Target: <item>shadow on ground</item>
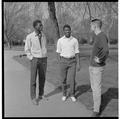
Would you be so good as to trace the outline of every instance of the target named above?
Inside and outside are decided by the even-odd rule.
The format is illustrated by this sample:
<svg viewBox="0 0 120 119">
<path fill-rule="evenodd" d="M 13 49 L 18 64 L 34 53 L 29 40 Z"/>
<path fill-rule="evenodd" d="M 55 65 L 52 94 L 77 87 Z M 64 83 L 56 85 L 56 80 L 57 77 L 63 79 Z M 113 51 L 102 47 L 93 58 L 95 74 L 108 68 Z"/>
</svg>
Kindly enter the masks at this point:
<svg viewBox="0 0 120 119">
<path fill-rule="evenodd" d="M 84 93 L 90 90 L 91 89 L 90 85 L 79 85 L 78 87 L 77 85 L 75 97 L 77 98 Z"/>
<path fill-rule="evenodd" d="M 103 111 L 104 111 L 106 107 L 112 99 L 118 99 L 118 88 L 109 88 L 106 92 L 102 94 L 101 101 L 100 114 L 101 115 Z"/>
<path fill-rule="evenodd" d="M 59 86 L 57 87 L 52 91 L 45 95 L 45 97 L 49 97 L 60 93 L 62 92 L 62 86 Z M 71 85 L 67 85 L 66 88 L 68 89 L 70 86 Z"/>
<path fill-rule="evenodd" d="M 101 99 L 100 116 L 101 114 L 102 116 L 102 113 L 105 109 L 109 103 L 112 99 L 118 99 L 118 88 L 109 88 L 106 92 L 102 94 Z M 80 98 L 78 97 L 82 95 L 82 94 L 87 92 L 90 91 L 91 87 L 90 89 L 90 85 L 85 84 L 87 85 L 82 85 L 76 86 L 75 95 L 76 98 Z M 49 97 L 60 93 L 62 92 L 62 86 L 59 86 L 57 87 L 52 91 L 45 95 L 45 97 Z M 66 87 L 66 89 L 69 89 L 70 87 L 69 83 Z"/>
<path fill-rule="evenodd" d="M 75 94 L 76 99 L 77 98 L 81 95 L 86 92 L 90 89 L 90 85 L 80 85 L 76 87 Z M 49 93 L 45 95 L 45 97 L 49 97 L 57 94 L 62 92 L 62 86 L 58 86 L 58 87 L 54 89 L 54 90 Z M 70 87 L 69 83 L 66 87 L 66 89 L 69 89 Z"/>
<path fill-rule="evenodd" d="M 108 109 L 106 108 L 110 106 L 108 105 L 110 102 L 113 106 L 115 103 L 111 103 L 111 101 L 113 99 L 117 99 L 118 101 L 118 88 L 110 87 L 106 92 L 102 94 L 102 98 L 101 102 L 102 101 L 100 110 L 100 114 L 101 116 L 105 111 L 106 116 L 107 114 L 108 116 L 111 112 L 111 110 L 106 111 L 106 113 L 105 110 L 106 109 Z M 87 93 L 90 89 L 90 85 L 84 84 L 86 85 L 80 85 L 76 86 L 76 90 L 75 97 L 78 98 L 81 96 L 81 100 L 85 100 L 83 102 L 87 101 L 84 98 L 86 95 L 86 98 L 88 94 Z M 25 57 L 15 56 L 12 58 L 17 61 L 28 69 L 30 69 L 30 64 L 29 60 Z M 59 86 L 57 87 L 52 91 L 45 95 L 47 97 L 49 97 L 57 94 L 62 92 L 62 88 L 63 87 Z M 117 55 L 112 53 L 109 57 L 108 60 L 108 62 L 112 61 L 112 63 L 116 62 L 118 61 L 118 57 Z M 84 58 L 87 59 L 89 58 L 88 54 L 82 54 L 81 58 L 82 57 L 86 57 Z M 49 54 L 51 57 L 50 56 L 49 60 L 52 61 L 54 57 L 53 55 Z M 83 95 L 83 97 L 80 95 L 84 94 L 84 93 L 86 93 L 85 96 Z M 90 105 L 91 101 L 91 99 L 89 103 L 88 99 L 89 100 L 88 98 L 87 100 Z M 71 86 L 67 85 L 67 89 Z M 114 107 L 109 107 L 112 108 L 114 109 Z M 84 60 L 85 59 L 81 60 L 84 61 Z M 55 67 L 54 64 L 53 67 Z M 53 80 L 52 80 L 53 82 L 55 81 Z M 115 111 L 117 110 L 118 111 L 116 108 Z M 49 79 L 48 81 L 50 82 Z M 55 82 L 56 84 L 56 79 Z M 89 95 L 88 97 L 89 98 Z"/>
</svg>

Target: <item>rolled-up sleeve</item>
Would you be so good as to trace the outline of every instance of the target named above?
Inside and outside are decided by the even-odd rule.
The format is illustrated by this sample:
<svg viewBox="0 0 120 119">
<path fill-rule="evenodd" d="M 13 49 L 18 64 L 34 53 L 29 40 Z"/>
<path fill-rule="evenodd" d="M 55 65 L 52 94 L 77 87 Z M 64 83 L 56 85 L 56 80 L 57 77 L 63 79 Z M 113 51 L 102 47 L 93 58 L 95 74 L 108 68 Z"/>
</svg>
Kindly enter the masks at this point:
<svg viewBox="0 0 120 119">
<path fill-rule="evenodd" d="M 25 49 L 24 47 L 25 54 L 26 54 L 28 59 L 31 60 L 32 60 L 33 57 L 31 53 L 31 43 L 30 38 L 31 37 L 27 36 L 25 42 Z"/>
<path fill-rule="evenodd" d="M 61 53 L 61 47 L 60 40 L 58 40 L 57 45 L 57 50 L 56 51 L 57 53 Z"/>
<path fill-rule="evenodd" d="M 77 39 L 75 39 L 75 54 L 79 53 L 79 44 Z"/>
</svg>

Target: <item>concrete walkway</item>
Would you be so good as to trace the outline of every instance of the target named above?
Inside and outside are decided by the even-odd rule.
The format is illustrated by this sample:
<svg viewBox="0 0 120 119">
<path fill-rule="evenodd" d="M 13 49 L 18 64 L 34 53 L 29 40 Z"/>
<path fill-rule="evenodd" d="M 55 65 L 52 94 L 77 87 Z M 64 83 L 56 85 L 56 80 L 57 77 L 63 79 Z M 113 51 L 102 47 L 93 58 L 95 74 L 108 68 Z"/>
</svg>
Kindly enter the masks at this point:
<svg viewBox="0 0 120 119">
<path fill-rule="evenodd" d="M 30 99 L 30 76 L 30 71 L 14 60 L 12 58 L 13 56 L 18 55 L 22 53 L 22 51 L 4 51 L 4 85 L 5 87 L 4 92 L 5 98 L 4 96 L 5 106 L 4 104 L 5 112 L 5 117 L 90 117 L 92 112 L 86 109 L 86 108 L 82 103 L 78 102 L 73 102 L 69 99 L 65 102 L 63 102 L 61 101 L 62 93 L 59 93 L 48 97 L 48 100 L 42 100 L 39 105 L 40 106 L 33 105 Z M 45 93 L 46 95 L 53 91 L 55 88 L 53 85 L 47 82 L 45 84 Z"/>
</svg>

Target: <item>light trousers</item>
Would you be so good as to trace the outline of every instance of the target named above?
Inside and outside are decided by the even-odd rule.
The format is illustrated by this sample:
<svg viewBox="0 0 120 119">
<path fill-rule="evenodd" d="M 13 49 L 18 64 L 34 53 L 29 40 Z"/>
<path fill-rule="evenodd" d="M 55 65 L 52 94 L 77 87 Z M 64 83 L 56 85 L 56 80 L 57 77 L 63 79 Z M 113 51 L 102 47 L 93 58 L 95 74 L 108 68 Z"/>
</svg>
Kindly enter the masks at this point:
<svg viewBox="0 0 120 119">
<path fill-rule="evenodd" d="M 101 99 L 101 83 L 103 75 L 104 67 L 97 67 L 89 66 L 89 70 L 90 78 L 91 87 L 93 94 L 93 98 L 94 108 L 94 112 L 99 112 L 100 111 Z"/>
</svg>

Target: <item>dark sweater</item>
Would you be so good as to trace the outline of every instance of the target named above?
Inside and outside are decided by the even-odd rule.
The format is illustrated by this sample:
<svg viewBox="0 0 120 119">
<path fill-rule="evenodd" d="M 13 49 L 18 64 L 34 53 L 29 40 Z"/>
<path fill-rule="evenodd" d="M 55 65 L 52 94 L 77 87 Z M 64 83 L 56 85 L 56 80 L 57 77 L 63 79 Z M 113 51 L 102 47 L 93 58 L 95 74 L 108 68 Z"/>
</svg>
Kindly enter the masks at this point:
<svg viewBox="0 0 120 119">
<path fill-rule="evenodd" d="M 105 62 L 108 56 L 109 52 L 108 43 L 108 39 L 106 35 L 102 32 L 97 35 L 94 35 L 93 37 L 94 41 L 92 53 L 90 60 L 90 64 L 91 66 L 100 67 L 106 65 L 106 63 Z M 94 60 L 95 56 L 99 58 L 100 59 L 100 63 L 96 63 Z"/>
</svg>

